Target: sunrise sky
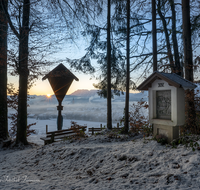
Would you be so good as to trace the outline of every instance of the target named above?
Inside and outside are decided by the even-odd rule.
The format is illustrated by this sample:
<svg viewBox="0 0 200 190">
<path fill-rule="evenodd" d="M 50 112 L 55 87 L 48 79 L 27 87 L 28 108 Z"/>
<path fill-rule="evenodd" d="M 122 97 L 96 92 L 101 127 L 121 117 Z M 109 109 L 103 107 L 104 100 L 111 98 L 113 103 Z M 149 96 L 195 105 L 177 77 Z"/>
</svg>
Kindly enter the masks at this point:
<svg viewBox="0 0 200 190">
<path fill-rule="evenodd" d="M 76 70 L 70 68 L 70 64 L 66 63 L 66 58 L 74 59 L 78 59 L 85 55 L 85 50 L 88 46 L 89 42 L 89 40 L 85 39 L 87 40 L 78 40 L 77 44 L 67 43 L 63 45 L 62 43 L 62 48 L 60 49 L 55 53 L 50 55 L 51 59 L 48 55 L 47 59 L 48 61 L 48 59 L 53 62 L 58 62 L 46 68 L 45 67 L 45 71 L 44 76 L 42 76 L 36 81 L 34 86 L 29 90 L 29 94 L 32 95 L 45 95 L 49 94 L 53 95 L 54 93 L 48 81 L 49 80 L 46 80 L 42 81 L 42 77 L 43 77 L 58 65 L 61 63 L 71 71 L 79 80 L 78 82 L 74 80 L 67 93 L 68 94 L 70 94 L 79 89 L 89 89 L 87 90 L 95 89 L 93 85 L 93 84 L 97 84 L 99 81 L 95 80 L 95 76 L 96 76 L 100 73 L 95 73 L 93 78 L 91 74 L 83 74 L 82 72 L 74 71 Z M 8 76 L 8 83 L 13 83 L 15 88 L 18 89 L 18 77 L 13 77 L 9 75 Z M 131 77 L 135 78 L 135 74 L 136 76 L 138 74 L 134 72 L 130 74 L 133 76 Z M 95 61 L 96 60 L 92 60 L 92 64 L 94 65 Z M 130 91 L 131 93 L 135 93 L 137 91 Z M 99 70 L 98 68 L 95 69 Z"/>
<path fill-rule="evenodd" d="M 73 73 L 79 80 L 80 81 L 76 81 L 74 80 L 72 84 L 67 93 L 67 94 L 71 94 L 72 93 L 78 89 L 87 89 L 89 90 L 94 89 L 93 85 L 91 84 L 95 83 L 95 80 L 90 80 L 90 76 L 89 75 L 85 75 L 78 73 Z M 43 82 L 41 78 L 40 82 L 39 79 L 36 84 L 30 91 L 30 95 L 39 95 L 54 94 L 54 93 L 48 81 L 49 80 L 44 80 Z"/>
<path fill-rule="evenodd" d="M 44 76 L 42 76 L 36 81 L 34 86 L 29 90 L 29 94 L 32 95 L 45 95 L 49 94 L 53 95 L 54 93 L 48 81 L 49 80 L 42 81 L 42 77 L 43 77 L 54 68 L 61 63 L 71 71 L 79 80 L 78 82 L 74 80 L 72 84 L 67 93 L 68 94 L 70 94 L 79 89 L 89 89 L 87 90 L 95 89 L 93 85 L 93 84 L 97 84 L 99 81 L 95 80 L 95 76 L 98 76 L 99 73 L 95 73 L 93 78 L 92 76 L 88 74 L 84 74 L 71 69 L 68 63 L 66 63 L 66 58 L 74 59 L 78 59 L 82 57 L 86 53 L 85 49 L 89 46 L 90 38 L 85 37 L 83 38 L 81 37 L 76 40 L 75 39 L 76 43 L 68 43 L 68 41 L 63 41 L 60 47 L 58 43 L 59 48 L 55 49 L 51 52 L 49 54 L 45 59 L 50 61 L 53 62 L 55 61 L 57 63 L 47 68 L 45 68 L 45 71 Z M 8 83 L 13 83 L 16 90 L 18 89 L 18 85 L 19 81 L 18 77 L 13 77 L 9 75 L 8 76 Z M 99 70 L 99 67 L 95 69 Z M 130 92 L 134 93 L 133 91 Z"/>
<path fill-rule="evenodd" d="M 93 85 L 93 83 L 95 83 L 99 82 L 94 79 L 91 79 L 91 75 L 81 74 L 83 73 L 77 72 L 73 72 L 67 64 L 63 64 L 80 80 L 78 81 L 74 80 L 67 93 L 68 94 L 70 94 L 79 89 L 89 89 L 87 90 L 95 89 Z M 37 80 L 34 86 L 30 89 L 29 94 L 32 95 L 45 95 L 49 94 L 53 95 L 54 93 L 49 83 L 48 79 L 42 81 L 42 77 L 40 77 L 39 80 Z M 13 77 L 9 75 L 8 78 L 8 83 L 13 83 L 16 89 L 18 88 L 18 77 Z M 57 66 L 56 64 L 55 66 L 48 68 L 51 70 Z"/>
<path fill-rule="evenodd" d="M 58 64 L 62 63 L 80 80 L 78 81 L 74 80 L 67 93 L 68 94 L 70 94 L 79 89 L 89 89 L 87 90 L 95 89 L 92 83 L 96 83 L 99 82 L 94 79 L 95 78 L 91 79 L 91 75 L 87 74 L 84 74 L 80 72 L 75 71 L 69 67 L 71 66 L 65 62 L 60 62 L 57 60 L 63 60 L 67 57 L 71 59 L 77 59 L 84 55 L 85 51 L 84 50 L 86 46 L 87 45 L 83 43 L 82 45 L 76 46 L 71 45 L 66 47 L 63 47 L 62 51 L 60 51 L 54 54 L 51 59 L 52 59 L 59 62 L 51 66 L 46 68 L 47 72 L 46 74 L 57 66 Z M 53 95 L 54 93 L 47 79 L 43 81 L 42 80 L 42 75 L 36 82 L 34 86 L 30 89 L 29 94 L 32 95 L 45 95 L 49 94 Z M 8 83 L 13 83 L 16 89 L 18 88 L 18 77 L 15 77 L 8 75 Z"/>
</svg>

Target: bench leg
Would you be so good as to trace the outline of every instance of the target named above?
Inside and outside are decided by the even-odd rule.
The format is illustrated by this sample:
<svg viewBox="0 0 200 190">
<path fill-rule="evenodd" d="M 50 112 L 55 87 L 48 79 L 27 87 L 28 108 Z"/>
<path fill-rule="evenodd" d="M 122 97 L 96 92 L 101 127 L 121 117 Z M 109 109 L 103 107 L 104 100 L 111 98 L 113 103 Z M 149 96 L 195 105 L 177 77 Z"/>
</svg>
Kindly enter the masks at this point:
<svg viewBox="0 0 200 190">
<path fill-rule="evenodd" d="M 55 133 L 52 133 L 51 138 L 51 143 L 55 142 L 54 141 L 54 137 Z"/>
</svg>

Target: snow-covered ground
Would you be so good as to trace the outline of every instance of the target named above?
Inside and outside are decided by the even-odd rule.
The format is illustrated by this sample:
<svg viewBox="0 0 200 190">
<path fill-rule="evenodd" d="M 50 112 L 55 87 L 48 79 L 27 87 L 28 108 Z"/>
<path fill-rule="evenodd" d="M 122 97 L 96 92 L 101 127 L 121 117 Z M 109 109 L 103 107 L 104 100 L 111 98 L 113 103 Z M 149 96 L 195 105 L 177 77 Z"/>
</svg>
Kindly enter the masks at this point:
<svg viewBox="0 0 200 190">
<path fill-rule="evenodd" d="M 56 130 L 56 121 L 57 111 L 55 105 L 49 105 L 33 104 L 31 109 L 32 113 L 28 119 L 28 123 L 37 123 L 31 128 L 36 130 L 37 134 L 28 137 L 28 141 L 34 143 L 30 146 L 18 148 L 6 149 L 0 148 L 0 189 L 10 190 L 12 189 L 31 190 L 35 189 L 40 190 L 48 190 L 52 189 L 61 190 L 131 190 L 136 189 L 149 190 L 171 190 L 176 189 L 191 190 L 200 189 L 200 150 L 191 151 L 193 150 L 180 145 L 175 149 L 166 146 L 162 146 L 155 141 L 149 139 L 144 139 L 142 136 L 128 137 L 121 135 L 121 138 L 110 138 L 106 135 L 91 136 L 87 138 L 78 140 L 61 141 L 44 146 L 40 138 L 46 136 L 46 125 L 48 125 L 48 131 L 52 131 Z M 69 128 L 72 120 L 81 125 L 87 125 L 87 127 L 98 127 L 102 124 L 105 125 L 106 123 L 96 118 L 106 118 L 106 109 L 103 102 L 95 105 L 94 102 L 84 107 L 82 103 L 81 107 L 70 105 L 65 105 L 63 113 L 65 115 L 63 123 L 63 129 Z M 124 105 L 122 102 L 116 102 L 113 107 L 117 118 L 122 116 Z M 88 121 L 74 119 L 80 115 L 89 112 L 89 117 L 95 119 Z M 70 115 L 75 117 L 68 120 L 67 115 L 72 112 L 70 110 L 75 111 Z M 114 127 L 118 121 L 114 119 Z M 99 117 L 94 118 L 96 114 Z"/>
<path fill-rule="evenodd" d="M 198 150 L 194 151 L 190 148 L 186 148 L 180 145 L 176 150 L 170 147 L 162 146 L 155 141 L 151 140 L 146 140 L 138 136 L 126 139 L 113 139 L 106 136 L 94 136 L 85 139 L 73 141 L 63 141 L 44 146 L 38 145 L 33 147 L 29 146 L 22 150 L 18 149 L 0 150 L 0 189 L 10 190 L 12 189 L 31 190 L 35 189 L 40 190 L 49 189 L 64 190 L 119 190 L 134 189 L 151 190 L 153 189 L 162 190 L 166 189 L 171 190 L 175 189 L 188 190 L 200 189 L 200 153 Z"/>
</svg>

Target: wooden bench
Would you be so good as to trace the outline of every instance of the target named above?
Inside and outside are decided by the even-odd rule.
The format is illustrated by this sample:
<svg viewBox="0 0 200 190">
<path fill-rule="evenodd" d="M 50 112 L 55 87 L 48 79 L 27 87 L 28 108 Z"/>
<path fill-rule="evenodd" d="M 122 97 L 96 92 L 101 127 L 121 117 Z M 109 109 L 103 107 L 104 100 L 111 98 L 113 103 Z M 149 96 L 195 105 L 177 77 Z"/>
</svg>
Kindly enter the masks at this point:
<svg viewBox="0 0 200 190">
<path fill-rule="evenodd" d="M 103 130 L 104 129 L 106 128 L 97 128 L 91 127 L 93 128 L 89 128 L 88 131 L 90 134 L 91 132 L 93 136 L 94 134 L 94 132 L 99 132 Z"/>
<path fill-rule="evenodd" d="M 79 127 L 67 129 L 55 131 L 47 132 L 47 129 L 46 132 L 46 137 L 39 138 L 44 141 L 44 145 L 52 143 L 56 141 L 59 141 L 63 139 L 63 138 L 70 137 L 74 137 L 80 135 L 81 130 L 82 131 L 85 131 L 87 127 L 88 126 L 81 126 L 83 127 Z"/>
<path fill-rule="evenodd" d="M 104 129 L 106 128 L 102 128 L 102 123 L 100 128 L 96 128 L 92 127 L 93 128 L 88 128 L 88 133 L 92 133 L 93 136 L 95 132 L 99 132 L 103 130 Z M 114 131 L 119 131 L 122 129 L 120 128 L 119 127 L 119 123 L 117 123 L 117 128 L 115 127 L 111 129 Z"/>
</svg>

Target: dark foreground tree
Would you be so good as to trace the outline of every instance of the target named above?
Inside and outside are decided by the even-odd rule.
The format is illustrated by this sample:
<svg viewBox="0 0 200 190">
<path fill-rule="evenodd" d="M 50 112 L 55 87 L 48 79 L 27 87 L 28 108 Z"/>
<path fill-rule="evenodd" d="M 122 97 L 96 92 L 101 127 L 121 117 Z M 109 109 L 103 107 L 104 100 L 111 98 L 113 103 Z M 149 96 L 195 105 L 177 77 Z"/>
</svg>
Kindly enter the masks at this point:
<svg viewBox="0 0 200 190">
<path fill-rule="evenodd" d="M 152 39 L 153 47 L 153 71 L 157 71 L 157 52 L 158 54 L 157 49 L 157 34 L 156 19 L 156 1 L 154 0 L 152 0 L 152 37 L 153 41 Z"/>
<path fill-rule="evenodd" d="M 128 133 L 129 129 L 129 90 L 130 86 L 129 88 L 130 80 L 130 0 L 127 0 L 127 6 L 126 4 L 127 10 L 127 33 L 126 50 L 126 56 L 127 54 L 126 59 L 127 59 L 126 68 L 126 93 L 125 110 L 125 117 L 124 132 L 127 133 Z"/>
<path fill-rule="evenodd" d="M 193 77 L 193 67 L 192 52 L 191 33 L 190 13 L 190 0 L 182 0 L 182 13 L 183 31 L 183 35 L 184 53 L 184 57 L 185 75 L 185 79 L 189 80 L 189 81 L 193 82 L 194 78 Z M 186 90 L 186 97 L 185 95 L 186 101 L 186 106 L 185 104 L 186 112 L 186 128 L 192 130 L 192 132 L 196 132 L 196 115 L 194 101 L 194 91 L 192 90 Z"/>
<path fill-rule="evenodd" d="M 6 139 L 8 136 L 8 130 L 7 111 L 7 22 L 2 5 L 2 3 L 0 3 L 0 139 Z M 8 2 L 9 1 L 5 0 L 5 7 L 7 10 L 7 6 Z"/>
<path fill-rule="evenodd" d="M 19 85 L 18 106 L 17 127 L 17 132 L 16 143 L 22 142 L 24 144 L 28 144 L 26 132 L 27 132 L 27 101 L 28 81 L 29 72 L 28 67 L 28 52 L 29 44 L 28 46 L 29 34 L 29 26 L 30 6 L 30 0 L 24 0 L 23 3 L 23 10 L 22 25 L 20 29 L 19 38 L 19 66 L 18 70 L 19 76 Z"/>
<path fill-rule="evenodd" d="M 111 13 L 110 14 L 111 8 L 111 2 L 112 1 L 108 0 L 107 11 L 107 127 L 108 129 L 112 129 L 112 112 L 111 95 L 111 46 L 110 35 L 111 25 L 110 21 Z"/>
<path fill-rule="evenodd" d="M 6 17 L 11 29 L 18 39 L 19 41 L 19 56 L 17 65 L 17 71 L 19 75 L 19 87 L 18 104 L 17 125 L 17 131 L 16 144 L 20 143 L 20 142 L 24 144 L 28 144 L 27 139 L 26 131 L 27 127 L 27 99 L 28 79 L 29 74 L 28 65 L 28 53 L 29 45 L 28 47 L 29 33 L 29 29 L 30 31 L 29 25 L 30 5 L 30 0 L 23 0 L 22 5 L 22 19 L 21 18 L 21 14 L 19 14 L 19 32 L 17 30 L 13 24 L 10 18 L 10 16 L 6 8 L 5 4 L 5 0 L 2 0 L 2 3 Z M 19 13 L 21 12 L 21 6 L 19 9 Z"/>
</svg>

